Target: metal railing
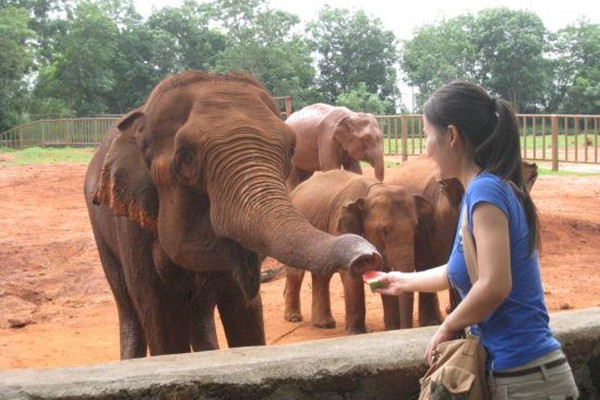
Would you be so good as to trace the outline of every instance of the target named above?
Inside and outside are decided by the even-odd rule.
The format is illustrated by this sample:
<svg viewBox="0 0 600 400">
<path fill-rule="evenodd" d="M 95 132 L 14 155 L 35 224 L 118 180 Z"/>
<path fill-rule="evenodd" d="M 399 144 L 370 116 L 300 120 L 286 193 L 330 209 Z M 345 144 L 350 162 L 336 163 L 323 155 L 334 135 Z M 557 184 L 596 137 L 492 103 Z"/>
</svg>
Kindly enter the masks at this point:
<svg viewBox="0 0 600 400">
<path fill-rule="evenodd" d="M 535 161 L 551 161 L 553 170 L 558 170 L 559 162 L 600 164 L 599 151 L 600 115 L 566 115 L 518 114 L 518 119 L 521 138 L 521 152 L 524 159 Z M 426 145 L 422 127 L 422 114 L 404 114 L 402 115 L 386 115 L 376 116 L 384 135 L 384 147 L 386 155 L 400 155 L 404 162 L 410 155 L 418 155 L 423 153 Z"/>
</svg>

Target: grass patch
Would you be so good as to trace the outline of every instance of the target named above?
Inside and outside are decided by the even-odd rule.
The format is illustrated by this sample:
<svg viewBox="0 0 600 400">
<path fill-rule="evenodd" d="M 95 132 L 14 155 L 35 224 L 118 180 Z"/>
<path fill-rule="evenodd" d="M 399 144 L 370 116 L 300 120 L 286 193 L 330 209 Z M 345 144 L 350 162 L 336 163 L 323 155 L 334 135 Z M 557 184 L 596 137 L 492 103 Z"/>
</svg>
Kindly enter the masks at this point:
<svg viewBox="0 0 600 400">
<path fill-rule="evenodd" d="M 95 151 L 95 148 L 72 148 L 68 147 L 62 148 L 49 148 L 34 147 L 21 150 L 16 150 L 4 148 L 0 148 L 0 156 L 6 153 L 7 157 L 0 157 L 0 165 L 6 166 L 11 165 L 45 164 L 60 163 L 89 163 Z"/>
<path fill-rule="evenodd" d="M 384 163 L 385 167 L 393 167 L 401 164 L 402 163 L 398 161 L 388 160 L 384 160 Z M 360 161 L 360 166 L 363 167 L 372 167 L 368 162 L 364 161 Z"/>
<path fill-rule="evenodd" d="M 594 172 L 583 172 L 563 170 L 556 171 L 550 170 L 552 169 L 542 168 L 538 167 L 538 174 L 542 175 L 565 176 L 578 176 L 583 177 L 592 176 L 596 176 L 600 175 L 600 173 Z"/>
</svg>

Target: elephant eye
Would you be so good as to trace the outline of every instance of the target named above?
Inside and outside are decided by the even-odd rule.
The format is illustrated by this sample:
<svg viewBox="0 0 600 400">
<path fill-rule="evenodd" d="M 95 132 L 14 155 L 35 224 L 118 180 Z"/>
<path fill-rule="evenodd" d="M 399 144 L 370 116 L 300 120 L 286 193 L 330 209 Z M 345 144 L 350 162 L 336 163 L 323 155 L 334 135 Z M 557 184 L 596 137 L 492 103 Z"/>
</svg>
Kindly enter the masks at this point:
<svg viewBox="0 0 600 400">
<path fill-rule="evenodd" d="M 187 181 L 193 181 L 196 170 L 195 166 L 196 162 L 195 154 L 188 149 L 182 149 L 177 151 L 175 159 L 175 171 L 178 176 L 183 179 Z"/>
</svg>

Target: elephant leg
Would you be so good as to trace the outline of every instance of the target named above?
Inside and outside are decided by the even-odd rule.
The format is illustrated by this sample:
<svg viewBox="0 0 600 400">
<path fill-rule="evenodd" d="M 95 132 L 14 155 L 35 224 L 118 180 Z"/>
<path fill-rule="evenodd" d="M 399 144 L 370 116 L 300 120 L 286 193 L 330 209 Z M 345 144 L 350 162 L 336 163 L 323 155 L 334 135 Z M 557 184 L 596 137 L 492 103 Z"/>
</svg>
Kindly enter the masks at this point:
<svg viewBox="0 0 600 400">
<path fill-rule="evenodd" d="M 216 305 L 216 297 L 213 288 L 208 284 L 210 275 L 208 274 L 197 273 L 195 279 L 196 293 L 193 300 L 193 315 L 191 345 L 194 351 L 214 350 L 219 348 L 216 330 L 214 312 Z"/>
<path fill-rule="evenodd" d="M 348 272 L 349 271 L 341 271 L 340 273 L 344 289 L 345 311 L 345 322 L 346 320 L 345 331 L 348 334 L 357 334 L 366 332 L 365 318 L 366 314 L 365 299 L 364 286 L 363 282 L 352 278 Z"/>
<path fill-rule="evenodd" d="M 419 321 L 419 326 L 439 325 L 443 319 L 440 311 L 439 302 L 438 298 L 437 293 L 419 293 L 419 313 L 418 317 Z"/>
<path fill-rule="evenodd" d="M 413 328 L 413 318 L 414 300 L 414 296 L 412 292 L 408 293 L 403 293 L 399 295 L 400 321 L 400 328 Z"/>
<path fill-rule="evenodd" d="M 191 320 L 191 303 L 189 299 L 168 287 L 158 274 L 152 251 L 154 240 L 153 236 L 138 226 L 128 222 L 120 221 L 121 227 L 117 230 L 119 238 L 120 250 L 122 256 L 124 276 L 127 287 L 143 328 L 149 349 L 150 355 L 157 355 L 190 352 Z"/>
<path fill-rule="evenodd" d="M 400 328 L 399 298 L 397 296 L 381 295 L 384 317 L 384 326 L 385 330 L 394 330 Z"/>
<path fill-rule="evenodd" d="M 262 310 L 262 301 L 259 293 L 254 299 L 246 300 L 239 285 L 230 273 L 215 274 L 214 282 L 216 289 L 216 302 L 220 317 L 223 323 L 225 333 L 229 347 L 251 346 L 258 345 L 265 345 L 266 343 Z"/>
<path fill-rule="evenodd" d="M 123 268 L 117 259 L 101 239 L 97 239 L 97 245 L 99 252 L 101 263 L 117 305 L 119 322 L 120 340 L 120 356 L 122 360 L 143 357 L 146 355 L 146 343 L 144 333 L 139 319 L 126 287 L 123 275 Z"/>
<path fill-rule="evenodd" d="M 285 266 L 286 276 L 286 280 L 284 293 L 285 299 L 285 305 L 284 320 L 291 322 L 297 322 L 302 321 L 301 306 L 301 301 L 300 297 L 301 287 L 305 271 L 301 269 L 289 267 Z"/>
<path fill-rule="evenodd" d="M 330 297 L 329 286 L 332 275 L 330 274 L 325 275 L 312 273 L 312 311 L 311 318 L 313 326 L 321 328 L 335 328 L 336 324 L 331 312 Z"/>
</svg>

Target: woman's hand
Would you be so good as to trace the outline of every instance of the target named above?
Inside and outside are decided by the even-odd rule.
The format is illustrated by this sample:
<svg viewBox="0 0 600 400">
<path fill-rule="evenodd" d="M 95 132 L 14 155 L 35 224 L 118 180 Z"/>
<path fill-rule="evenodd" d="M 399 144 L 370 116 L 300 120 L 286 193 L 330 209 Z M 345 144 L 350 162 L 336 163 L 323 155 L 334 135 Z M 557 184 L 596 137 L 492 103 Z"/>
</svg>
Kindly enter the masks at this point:
<svg viewBox="0 0 600 400">
<path fill-rule="evenodd" d="M 446 323 L 442 323 L 430 341 L 425 354 L 425 358 L 430 366 L 433 364 L 433 359 L 434 353 L 440 343 L 460 338 L 460 330 L 456 331 L 450 330 Z"/>
<path fill-rule="evenodd" d="M 409 276 L 414 275 L 413 273 L 405 273 L 396 271 L 392 271 L 382 275 L 373 280 L 375 282 L 379 282 L 383 286 L 375 290 L 375 292 L 380 294 L 387 295 L 399 295 L 407 291 L 407 284 L 410 279 Z"/>
</svg>

